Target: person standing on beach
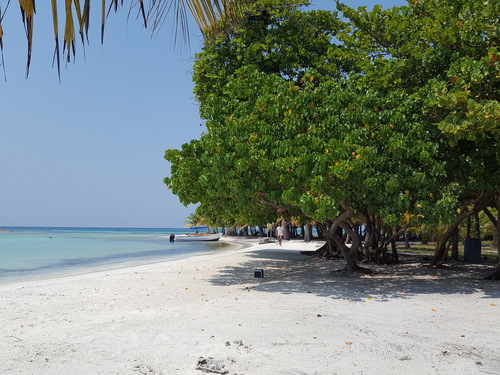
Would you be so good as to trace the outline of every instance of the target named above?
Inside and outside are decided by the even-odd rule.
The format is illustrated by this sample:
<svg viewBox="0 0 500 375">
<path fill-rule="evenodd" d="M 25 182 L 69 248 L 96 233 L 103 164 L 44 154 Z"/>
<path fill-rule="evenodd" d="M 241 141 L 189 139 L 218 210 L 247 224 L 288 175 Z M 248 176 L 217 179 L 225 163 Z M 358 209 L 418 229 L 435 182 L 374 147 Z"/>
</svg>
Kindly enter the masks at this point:
<svg viewBox="0 0 500 375">
<path fill-rule="evenodd" d="M 284 234 L 284 229 L 280 223 L 279 225 L 276 229 L 277 236 L 280 247 L 282 244 L 282 242 Z"/>
</svg>

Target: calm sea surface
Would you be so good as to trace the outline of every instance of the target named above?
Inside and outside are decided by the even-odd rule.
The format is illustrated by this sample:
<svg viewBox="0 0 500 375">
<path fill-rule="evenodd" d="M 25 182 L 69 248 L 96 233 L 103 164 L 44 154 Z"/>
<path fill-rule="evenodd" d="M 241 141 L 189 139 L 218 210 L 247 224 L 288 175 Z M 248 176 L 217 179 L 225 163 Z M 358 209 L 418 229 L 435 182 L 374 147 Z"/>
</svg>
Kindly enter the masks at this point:
<svg viewBox="0 0 500 375">
<path fill-rule="evenodd" d="M 170 234 L 186 234 L 189 230 L 182 228 L 145 229 L 141 228 L 69 228 L 53 227 L 49 228 L 29 227 L 0 227 L 0 284 L 54 277 L 59 275 L 76 274 L 99 270 L 112 269 L 171 260 L 227 250 L 234 247 L 223 242 L 169 242 Z"/>
</svg>

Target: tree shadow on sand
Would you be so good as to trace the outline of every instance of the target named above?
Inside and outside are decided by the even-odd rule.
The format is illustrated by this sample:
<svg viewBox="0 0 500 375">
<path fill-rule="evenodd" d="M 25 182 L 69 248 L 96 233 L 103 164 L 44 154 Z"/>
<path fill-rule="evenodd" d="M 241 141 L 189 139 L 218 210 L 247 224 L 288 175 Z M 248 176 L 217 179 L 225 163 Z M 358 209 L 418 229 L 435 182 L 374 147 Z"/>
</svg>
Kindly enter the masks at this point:
<svg viewBox="0 0 500 375">
<path fill-rule="evenodd" d="M 482 279 L 495 268 L 491 264 L 453 263 L 441 269 L 427 268 L 422 256 L 414 255 L 400 255 L 401 264 L 391 265 L 367 265 L 371 270 L 375 271 L 375 275 L 348 274 L 336 271 L 345 267 L 342 259 L 328 260 L 302 255 L 297 250 L 275 249 L 265 249 L 246 253 L 252 259 L 237 266 L 227 266 L 210 280 L 213 285 L 238 286 L 264 292 L 288 294 L 295 293 L 313 293 L 317 295 L 334 299 L 365 300 L 370 297 L 382 301 L 397 298 L 408 298 L 413 295 L 422 294 L 445 294 L 443 295 L 482 293 L 485 298 L 500 298 L 500 286 L 498 282 Z M 264 278 L 254 278 L 254 269 L 264 269 Z"/>
</svg>

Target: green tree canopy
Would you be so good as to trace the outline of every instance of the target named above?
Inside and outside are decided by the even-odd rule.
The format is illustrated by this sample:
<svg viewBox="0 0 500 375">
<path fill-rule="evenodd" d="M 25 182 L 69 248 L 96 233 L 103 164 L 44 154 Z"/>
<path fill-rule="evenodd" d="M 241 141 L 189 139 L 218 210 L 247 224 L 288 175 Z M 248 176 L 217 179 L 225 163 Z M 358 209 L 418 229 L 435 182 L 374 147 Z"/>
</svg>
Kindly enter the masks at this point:
<svg viewBox="0 0 500 375">
<path fill-rule="evenodd" d="M 365 78 L 370 85 L 394 89 L 402 89 L 411 94 L 415 100 L 421 103 L 425 115 L 448 136 L 453 145 L 460 139 L 474 140 L 483 133 L 498 134 L 500 127 L 500 66 L 498 62 L 500 43 L 500 3 L 496 1 L 462 0 L 426 0 L 410 2 L 408 6 L 383 10 L 379 5 L 369 12 L 364 7 L 357 10 L 339 4 L 338 8 L 351 20 L 352 29 L 350 33 L 345 33 L 339 38 L 369 58 L 359 60 L 358 64 L 367 74 Z"/>
<path fill-rule="evenodd" d="M 392 90 L 405 90 L 417 104 L 421 120 L 428 127 L 437 126 L 453 148 L 443 151 L 447 178 L 441 189 L 446 191 L 445 198 L 438 203 L 441 218 L 448 223 L 455 214 L 456 225 L 461 220 L 488 205 L 496 206 L 500 195 L 500 178 L 494 171 L 500 167 L 499 142 L 500 104 L 500 67 L 498 60 L 500 41 L 500 3 L 493 1 L 465 0 L 451 1 L 443 0 L 410 1 L 408 6 L 383 10 L 378 6 L 369 12 L 365 8 L 354 10 L 339 4 L 338 8 L 351 20 L 352 29 L 338 37 L 348 45 L 367 58 L 358 60 L 358 64 L 365 73 L 363 79 L 365 85 Z M 445 249 L 443 241 L 441 248 L 441 255 Z"/>
<path fill-rule="evenodd" d="M 496 4 L 480 8 L 478 0 L 452 2 L 428 0 L 386 10 L 378 6 L 369 12 L 364 8 L 354 10 L 339 4 L 338 9 L 350 22 L 344 22 L 333 12 L 303 11 L 296 2 L 270 8 L 261 6 L 269 1 L 256 2 L 244 21 L 216 40 L 207 41 L 195 64 L 195 94 L 200 103 L 201 116 L 206 120 L 207 133 L 178 150 L 167 150 L 166 157 L 172 164 L 172 177 L 165 180 L 185 204 L 199 202 L 204 214 L 221 216 L 249 221 L 259 217 L 296 216 L 326 223 L 329 237 L 343 253 L 350 270 L 358 269 L 356 262 L 362 241 L 358 237 L 350 250 L 344 244 L 337 229 L 356 238 L 354 216 L 363 222 L 367 231 L 363 250 L 365 254 L 380 254 L 399 229 L 407 227 L 416 221 L 455 223 L 492 204 L 499 194 L 500 177 L 493 172 L 499 168 L 497 120 L 498 112 L 498 65 L 497 60 L 498 24 Z M 217 209 L 224 200 L 230 201 L 229 207 Z M 463 26 L 478 16 L 479 24 Z"/>
<path fill-rule="evenodd" d="M 215 43 L 208 44 L 196 62 L 194 77 L 202 115 L 207 121 L 208 133 L 177 150 L 166 151 L 166 157 L 172 164 L 172 177 L 165 180 L 185 204 L 200 202 L 200 208 L 209 215 L 203 207 L 215 208 L 216 202 L 227 202 L 228 206 L 212 213 L 254 220 L 262 217 L 300 216 L 316 221 L 335 220 L 343 211 L 353 210 L 380 217 L 386 225 L 395 226 L 409 210 L 417 217 L 425 210 L 424 203 L 433 199 L 437 179 L 444 175 L 442 164 L 437 158 L 439 146 L 434 139 L 439 133 L 436 128 L 425 129 L 414 114 L 416 105 L 404 91 L 387 92 L 359 86 L 363 75 L 347 74 L 345 60 L 333 61 L 331 56 L 341 56 L 341 51 L 350 52 L 333 41 L 333 37 L 345 26 L 333 12 L 303 12 L 293 7 L 277 11 L 274 19 L 267 10 L 249 18 L 250 26 L 242 25 L 241 29 Z M 315 44 L 319 52 L 312 60 L 307 52 L 309 44 Z M 290 63 L 285 58 L 293 40 L 299 53 L 290 55 Z M 311 34 L 313 29 L 319 41 L 303 39 L 302 35 Z M 262 41 L 267 41 L 275 47 L 269 53 Z M 239 54 L 242 44 L 248 53 Z M 296 30 L 301 24 L 305 30 Z"/>
</svg>

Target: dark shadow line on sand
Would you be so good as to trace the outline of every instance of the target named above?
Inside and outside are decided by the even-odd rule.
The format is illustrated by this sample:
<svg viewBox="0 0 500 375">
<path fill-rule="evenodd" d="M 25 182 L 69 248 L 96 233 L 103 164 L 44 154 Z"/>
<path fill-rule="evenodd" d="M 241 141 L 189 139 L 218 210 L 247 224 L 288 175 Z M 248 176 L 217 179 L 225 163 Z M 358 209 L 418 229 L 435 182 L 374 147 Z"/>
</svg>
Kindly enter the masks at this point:
<svg viewBox="0 0 500 375">
<path fill-rule="evenodd" d="M 343 259 L 329 260 L 303 255 L 299 251 L 283 248 L 275 249 L 269 248 L 246 253 L 252 259 L 236 266 L 229 265 L 208 281 L 215 285 L 238 286 L 264 292 L 285 294 L 298 293 L 312 293 L 323 297 L 363 301 L 372 298 L 378 301 L 386 301 L 396 298 L 409 298 L 413 295 L 424 294 L 441 294 L 445 295 L 483 293 L 485 298 L 500 298 L 500 283 L 483 279 L 494 267 L 490 264 L 453 263 L 447 267 L 438 269 L 427 268 L 422 256 L 414 255 L 401 255 L 401 264 L 393 265 L 366 265 L 377 273 L 373 275 L 346 274 L 330 271 L 344 268 Z M 264 278 L 254 278 L 254 269 L 264 269 Z"/>
</svg>

